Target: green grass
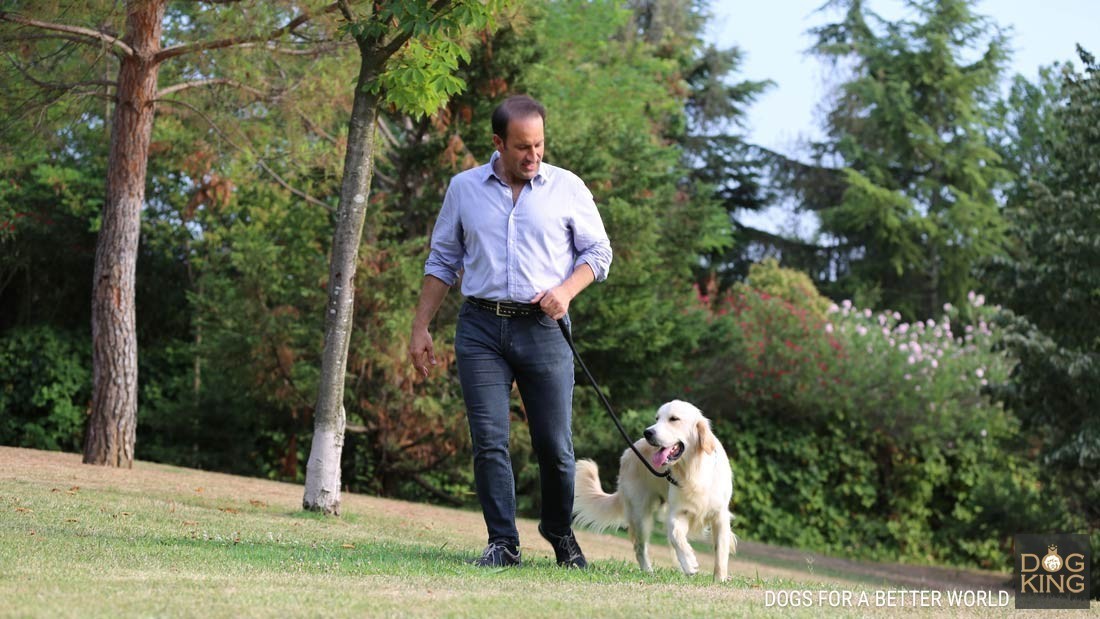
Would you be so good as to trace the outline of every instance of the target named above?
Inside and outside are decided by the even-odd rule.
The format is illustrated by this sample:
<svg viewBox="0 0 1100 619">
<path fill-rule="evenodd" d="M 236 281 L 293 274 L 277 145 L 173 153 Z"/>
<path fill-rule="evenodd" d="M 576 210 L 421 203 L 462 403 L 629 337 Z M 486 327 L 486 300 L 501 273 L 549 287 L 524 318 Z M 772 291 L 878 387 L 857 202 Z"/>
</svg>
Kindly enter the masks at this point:
<svg viewBox="0 0 1100 619">
<path fill-rule="evenodd" d="M 712 582 L 709 557 L 700 557 L 704 572 L 692 579 L 679 573 L 656 538 L 652 553 L 660 566 L 652 575 L 638 571 L 628 542 L 612 535 L 582 537 L 593 568 L 583 571 L 559 569 L 529 521 L 519 523 L 525 542 L 522 568 L 482 569 L 466 564 L 483 546 L 484 528 L 478 513 L 345 494 L 342 517 L 325 517 L 299 510 L 302 487 L 139 462 L 132 471 L 83 466 L 75 455 L 0 448 L 0 617 L 407 617 L 646 617 L 818 616 L 820 609 L 769 609 L 764 607 L 764 590 L 859 588 L 856 581 L 802 574 L 734 557 L 729 583 Z M 832 610 L 830 616 L 849 614 Z"/>
<path fill-rule="evenodd" d="M 525 564 L 517 569 L 478 569 L 465 562 L 480 550 L 480 531 L 458 531 L 444 522 L 458 513 L 447 509 L 425 522 L 402 514 L 400 504 L 387 501 L 385 510 L 371 508 L 372 498 L 345 496 L 344 515 L 335 519 L 292 509 L 301 496 L 300 486 L 233 478 L 233 489 L 222 489 L 209 479 L 193 480 L 195 471 L 145 464 L 141 478 L 129 484 L 127 472 L 85 467 L 68 456 L 73 472 L 37 473 L 30 468 L 0 475 L 0 616 L 28 617 L 175 616 L 231 617 L 364 616 L 646 616 L 674 609 L 677 617 L 748 615 L 763 609 L 751 600 L 763 587 L 792 588 L 803 584 L 780 578 L 735 577 L 728 583 L 714 584 L 708 574 L 691 579 L 666 566 L 647 576 L 626 560 L 599 558 L 588 571 L 560 570 L 547 553 L 525 550 Z M 0 454 L 0 469 L 8 469 L 13 450 L 6 450 Z"/>
</svg>

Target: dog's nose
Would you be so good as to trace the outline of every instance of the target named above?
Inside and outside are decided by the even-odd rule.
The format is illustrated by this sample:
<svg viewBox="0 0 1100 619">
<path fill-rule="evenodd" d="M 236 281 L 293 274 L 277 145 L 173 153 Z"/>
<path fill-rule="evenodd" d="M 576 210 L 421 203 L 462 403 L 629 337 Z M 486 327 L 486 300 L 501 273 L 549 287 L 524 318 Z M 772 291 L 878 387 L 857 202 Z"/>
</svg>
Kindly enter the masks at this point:
<svg viewBox="0 0 1100 619">
<path fill-rule="evenodd" d="M 650 428 L 647 428 L 644 432 L 644 437 L 647 441 L 651 441 L 652 440 L 654 435 L 654 431 Z"/>
</svg>

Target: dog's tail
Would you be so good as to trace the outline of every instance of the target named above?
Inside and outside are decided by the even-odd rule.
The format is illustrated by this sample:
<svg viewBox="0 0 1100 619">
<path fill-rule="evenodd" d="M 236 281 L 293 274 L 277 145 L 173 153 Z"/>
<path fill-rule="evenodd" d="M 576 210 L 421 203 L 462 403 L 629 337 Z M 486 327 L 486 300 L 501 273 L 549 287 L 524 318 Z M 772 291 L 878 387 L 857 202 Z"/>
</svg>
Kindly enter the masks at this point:
<svg viewBox="0 0 1100 619">
<path fill-rule="evenodd" d="M 626 525 L 622 497 L 618 492 L 607 494 L 603 491 L 600 483 L 597 464 L 590 460 L 581 460 L 576 463 L 574 512 L 576 524 L 599 531 Z"/>
</svg>

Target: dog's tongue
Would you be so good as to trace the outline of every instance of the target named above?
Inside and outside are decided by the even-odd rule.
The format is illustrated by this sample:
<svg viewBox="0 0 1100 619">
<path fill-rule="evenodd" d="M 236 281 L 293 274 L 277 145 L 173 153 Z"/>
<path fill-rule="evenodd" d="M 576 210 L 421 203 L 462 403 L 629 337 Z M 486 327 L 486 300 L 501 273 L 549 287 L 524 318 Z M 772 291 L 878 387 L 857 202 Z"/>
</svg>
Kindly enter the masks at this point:
<svg viewBox="0 0 1100 619">
<path fill-rule="evenodd" d="M 667 462 L 672 448 L 660 448 L 652 457 L 651 461 L 654 467 L 659 467 L 664 466 Z"/>
</svg>

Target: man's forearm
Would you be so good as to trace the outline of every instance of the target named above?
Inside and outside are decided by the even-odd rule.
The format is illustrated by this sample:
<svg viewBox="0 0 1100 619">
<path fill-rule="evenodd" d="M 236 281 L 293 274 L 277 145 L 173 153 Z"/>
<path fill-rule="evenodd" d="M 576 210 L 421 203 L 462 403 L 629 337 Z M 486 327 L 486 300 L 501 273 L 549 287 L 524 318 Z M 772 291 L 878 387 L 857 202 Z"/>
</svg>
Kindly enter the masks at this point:
<svg viewBox="0 0 1100 619">
<path fill-rule="evenodd" d="M 413 323 L 413 329 L 422 328 L 426 329 L 432 321 L 451 287 L 435 276 L 425 275 Z"/>
<path fill-rule="evenodd" d="M 590 265 L 583 263 L 574 269 L 573 273 L 562 283 L 562 287 L 565 288 L 571 299 L 575 297 L 595 280 L 595 274 Z"/>
</svg>

